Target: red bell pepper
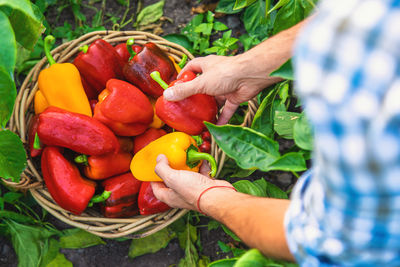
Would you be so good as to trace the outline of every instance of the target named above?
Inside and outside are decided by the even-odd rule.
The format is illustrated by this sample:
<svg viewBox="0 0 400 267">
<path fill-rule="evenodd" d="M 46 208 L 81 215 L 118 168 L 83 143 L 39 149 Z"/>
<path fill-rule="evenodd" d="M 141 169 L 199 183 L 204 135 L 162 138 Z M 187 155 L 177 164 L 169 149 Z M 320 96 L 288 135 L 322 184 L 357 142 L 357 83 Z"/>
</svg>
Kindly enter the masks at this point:
<svg viewBox="0 0 400 267">
<path fill-rule="evenodd" d="M 148 215 L 163 212 L 168 210 L 172 208 L 163 202 L 159 200 L 154 196 L 152 188 L 150 182 L 142 182 L 139 193 L 138 202 L 139 211 L 141 215 Z"/>
<path fill-rule="evenodd" d="M 106 200 L 102 206 L 102 210 L 105 217 L 109 217 L 113 218 L 120 217 L 127 217 L 132 216 L 138 213 L 138 206 L 137 202 L 139 190 L 142 182 L 138 180 L 129 172 L 124 174 L 109 178 L 103 181 L 102 185 L 105 191 L 111 192 L 110 197 Z"/>
<path fill-rule="evenodd" d="M 135 45 L 134 42 L 133 38 L 129 38 L 126 43 L 122 43 L 115 46 L 115 49 L 118 54 L 121 58 L 123 63 L 122 67 L 129 61 L 132 52 L 127 51 L 131 49 L 132 49 L 134 54 L 135 54 L 139 53 L 142 49 L 143 48 L 139 45 Z"/>
<path fill-rule="evenodd" d="M 107 82 L 107 88 L 99 96 L 99 101 L 95 108 L 95 113 L 94 117 L 112 129 L 117 135 L 124 136 L 133 136 L 143 133 L 152 122 L 154 113 L 152 106 L 147 96 L 136 87 L 124 81 L 115 79 L 112 79 Z"/>
<path fill-rule="evenodd" d="M 98 93 L 95 88 L 94 88 L 87 82 L 83 76 L 81 76 L 81 79 L 82 85 L 84 89 L 86 95 L 89 101 L 89 102 L 93 100 L 97 100 Z M 93 109 L 92 110 L 93 112 Z"/>
<path fill-rule="evenodd" d="M 206 121 L 215 123 L 218 110 L 216 101 L 214 97 L 204 94 L 196 94 L 179 101 L 174 102 L 165 100 L 163 96 L 158 98 L 155 107 L 157 116 L 168 125 L 176 130 L 184 132 L 190 135 L 198 135 L 206 128 L 203 122 Z M 172 86 L 175 84 L 186 82 L 192 80 L 197 76 L 192 71 L 187 71 L 182 73 L 180 79 L 174 81 L 169 85 Z M 161 85 L 165 89 L 169 87 L 160 77 L 159 73 L 156 71 L 151 74 L 151 77 Z"/>
<path fill-rule="evenodd" d="M 73 63 L 78 69 L 80 73 L 84 78 L 88 84 L 89 84 L 99 93 L 104 89 L 108 80 L 112 78 L 122 79 L 124 77 L 121 66 L 122 64 L 122 60 L 112 45 L 105 41 L 101 39 L 97 39 L 89 46 L 84 46 L 80 49 L 82 50 L 74 60 Z"/>
<path fill-rule="evenodd" d="M 117 138 L 111 130 L 94 118 L 81 114 L 71 112 L 58 108 L 50 106 L 43 112 L 39 116 L 39 123 L 37 132 L 40 139 L 45 145 L 58 146 L 68 148 L 76 152 L 88 155 L 100 155 L 114 152 L 115 153 L 119 150 L 119 144 Z"/>
<path fill-rule="evenodd" d="M 60 148 L 50 146 L 45 147 L 41 158 L 41 167 L 44 180 L 50 194 L 54 200 L 60 207 L 73 213 L 79 215 L 85 210 L 94 194 L 96 185 L 95 182 L 87 180 L 81 177 L 80 173 L 77 167 L 68 161 L 62 154 Z"/>
<path fill-rule="evenodd" d="M 133 152 L 136 153 L 148 144 L 153 141 L 166 134 L 168 133 L 162 129 L 150 128 L 149 128 L 142 134 L 135 137 L 133 143 Z"/>
<path fill-rule="evenodd" d="M 142 51 L 135 55 L 128 63 L 124 65 L 123 70 L 126 79 L 133 84 L 139 87 L 143 91 L 149 95 L 157 97 L 163 95 L 163 90 L 158 83 L 152 80 L 150 76 L 150 73 L 156 70 L 159 70 L 162 78 L 167 82 L 171 82 L 177 78 L 177 72 L 172 61 L 156 44 L 149 42 L 144 45 Z"/>
<path fill-rule="evenodd" d="M 29 127 L 28 137 L 28 141 L 30 150 L 30 153 L 31 157 L 35 157 L 40 155 L 41 154 L 43 149 L 42 147 L 43 145 L 40 141 L 37 134 L 37 130 L 39 123 L 39 115 L 36 115 L 32 117 Z"/>
</svg>

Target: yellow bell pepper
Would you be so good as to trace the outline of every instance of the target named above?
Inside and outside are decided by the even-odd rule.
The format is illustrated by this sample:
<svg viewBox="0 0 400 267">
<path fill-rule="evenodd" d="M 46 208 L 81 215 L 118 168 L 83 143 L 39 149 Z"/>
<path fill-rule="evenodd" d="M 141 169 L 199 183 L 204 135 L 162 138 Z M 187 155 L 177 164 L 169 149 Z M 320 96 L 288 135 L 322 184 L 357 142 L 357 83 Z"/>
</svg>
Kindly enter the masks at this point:
<svg viewBox="0 0 400 267">
<path fill-rule="evenodd" d="M 150 143 L 135 154 L 131 162 L 130 168 L 134 177 L 142 181 L 162 181 L 162 179 L 155 173 L 156 159 L 158 155 L 163 154 L 167 157 L 171 168 L 178 170 L 185 170 L 198 172 L 201 165 L 201 160 L 209 160 L 211 167 L 210 175 L 215 176 L 217 168 L 215 159 L 210 154 L 198 152 L 196 141 L 188 134 L 181 132 L 172 132 L 157 139 Z"/>
<path fill-rule="evenodd" d="M 150 102 L 152 105 L 154 113 L 153 117 L 153 121 L 152 122 L 149 126 L 149 128 L 154 128 L 158 129 L 164 126 L 165 124 L 156 114 L 155 106 L 156 100 L 155 98 L 149 97 Z"/>
<path fill-rule="evenodd" d="M 40 90 L 37 90 L 34 97 L 34 108 L 35 114 L 39 114 L 45 110 L 49 105 L 46 99 Z"/>
<path fill-rule="evenodd" d="M 50 47 L 54 41 L 54 37 L 49 35 L 45 39 L 44 47 L 46 56 L 49 62 L 50 67 L 41 71 L 38 78 L 38 85 L 41 92 L 49 105 L 61 108 L 65 110 L 82 114 L 92 116 L 92 113 L 89 102 L 83 87 L 78 69 L 72 63 L 56 63 L 49 51 Z"/>
</svg>

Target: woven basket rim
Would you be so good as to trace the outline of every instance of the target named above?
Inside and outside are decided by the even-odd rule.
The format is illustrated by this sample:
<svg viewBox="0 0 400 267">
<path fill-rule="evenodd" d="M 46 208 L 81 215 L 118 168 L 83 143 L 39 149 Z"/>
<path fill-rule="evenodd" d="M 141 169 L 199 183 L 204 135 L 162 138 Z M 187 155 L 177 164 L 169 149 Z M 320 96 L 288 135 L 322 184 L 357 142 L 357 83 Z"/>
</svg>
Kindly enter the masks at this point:
<svg viewBox="0 0 400 267">
<path fill-rule="evenodd" d="M 83 229 L 98 236 L 106 238 L 116 238 L 120 237 L 133 238 L 142 238 L 158 231 L 166 227 L 181 217 L 189 211 L 182 209 L 174 209 L 161 213 L 148 216 L 139 215 L 128 218 L 105 218 L 96 211 L 89 208 L 79 216 L 73 214 L 63 209 L 53 201 L 43 182 L 39 168 L 36 167 L 37 163 L 32 159 L 28 157 L 27 166 L 22 175 L 19 183 L 13 183 L 8 180 L 2 179 L 4 183 L 18 190 L 24 191 L 29 190 L 34 198 L 41 206 L 58 219 L 69 225 Z M 80 46 L 91 43 L 95 40 L 100 38 L 114 45 L 123 42 L 132 37 L 135 39 L 135 43 L 139 44 L 143 44 L 150 41 L 156 43 L 161 49 L 167 53 L 177 61 L 180 60 L 183 54 L 187 55 L 189 60 L 195 58 L 188 50 L 181 46 L 151 33 L 139 31 L 96 31 L 84 35 L 74 40 L 62 44 L 50 52 L 52 54 L 57 63 L 70 62 L 78 54 Z M 27 126 L 34 114 L 33 109 L 33 101 L 34 95 L 38 89 L 37 80 L 40 70 L 47 67 L 47 58 L 42 58 L 31 70 L 26 77 L 17 96 L 12 116 L 10 120 L 9 129 L 18 135 L 28 151 L 27 136 Z M 218 147 L 214 139 L 212 139 L 212 148 L 211 153 L 215 158 L 218 164 L 217 176 L 221 172 L 226 156 L 224 152 Z M 258 107 L 257 102 L 254 98 L 249 103 L 243 124 L 244 127 L 250 125 Z"/>
</svg>

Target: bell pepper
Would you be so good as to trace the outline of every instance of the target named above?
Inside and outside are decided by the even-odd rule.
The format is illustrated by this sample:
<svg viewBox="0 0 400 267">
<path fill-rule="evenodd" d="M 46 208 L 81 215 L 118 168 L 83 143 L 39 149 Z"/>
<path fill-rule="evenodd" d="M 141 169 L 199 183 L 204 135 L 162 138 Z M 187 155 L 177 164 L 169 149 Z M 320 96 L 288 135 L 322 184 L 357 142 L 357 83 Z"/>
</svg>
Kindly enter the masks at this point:
<svg viewBox="0 0 400 267">
<path fill-rule="evenodd" d="M 38 87 L 49 105 L 61 108 L 73 112 L 83 114 L 88 116 L 92 116 L 92 112 L 86 95 L 83 87 L 78 69 L 72 63 L 56 63 L 49 51 L 52 43 L 54 43 L 54 37 L 49 35 L 45 37 L 44 46 L 45 53 L 50 65 L 50 67 L 41 71 L 38 78 Z"/>
<path fill-rule="evenodd" d="M 173 63 L 175 68 L 178 74 L 179 73 L 180 73 L 182 69 L 186 63 L 186 62 L 188 58 L 186 54 L 183 54 L 183 55 L 179 63 L 178 64 L 172 56 L 169 56 L 169 57 Z"/>
<path fill-rule="evenodd" d="M 127 217 L 132 216 L 138 214 L 138 205 L 137 201 L 140 187 L 142 182 L 138 180 L 130 173 L 126 173 L 121 175 L 120 175 L 109 178 L 105 180 L 101 183 L 105 191 L 111 192 L 110 197 L 106 200 L 102 206 L 102 210 L 105 217 L 115 218 L 120 217 Z"/>
<path fill-rule="evenodd" d="M 196 94 L 179 101 L 166 101 L 163 96 L 158 98 L 155 107 L 157 116 L 168 125 L 173 128 L 191 135 L 198 135 L 206 128 L 203 122 L 206 121 L 215 123 L 218 110 L 217 105 L 214 97 L 204 94 Z M 176 84 L 186 82 L 194 79 L 197 75 L 190 71 L 185 71 L 178 80 L 173 81 L 170 85 L 170 87 Z M 159 73 L 156 71 L 151 74 L 151 77 L 161 85 L 165 89 L 169 87 L 160 77 Z"/>
<path fill-rule="evenodd" d="M 100 155 L 119 151 L 119 144 L 117 138 L 111 130 L 95 119 L 91 117 L 77 113 L 70 112 L 56 107 L 49 107 L 39 115 L 39 123 L 37 131 L 40 141 L 47 145 L 58 146 L 68 148 L 76 152 L 88 155 Z"/>
<path fill-rule="evenodd" d="M 139 87 L 143 91 L 148 94 L 155 97 L 159 97 L 163 94 L 163 90 L 158 83 L 152 80 L 150 76 L 150 73 L 156 70 L 159 70 L 162 78 L 167 82 L 171 82 L 176 79 L 177 73 L 173 63 L 167 55 L 155 44 L 151 42 L 147 42 L 143 47 L 142 51 L 136 54 L 128 63 L 124 65 L 123 70 L 126 79 L 133 84 Z"/>
<path fill-rule="evenodd" d="M 129 38 L 126 43 L 122 43 L 115 46 L 115 50 L 121 58 L 123 63 L 122 67 L 128 62 L 131 56 L 131 54 L 135 54 L 134 55 L 138 53 L 142 50 L 142 47 L 140 45 L 136 45 L 134 44 L 134 40 L 133 38 Z M 129 50 L 134 50 L 130 52 L 129 51 Z"/>
<path fill-rule="evenodd" d="M 90 84 L 99 94 L 104 89 L 108 80 L 113 78 L 122 79 L 124 78 L 121 67 L 122 63 L 122 60 L 111 44 L 101 39 L 97 39 L 89 46 L 85 45 L 80 48 L 81 51 L 74 60 L 73 63 L 77 68 L 88 84 Z"/>
<path fill-rule="evenodd" d="M 149 100 L 153 108 L 153 114 L 154 112 L 153 118 L 153 120 L 152 123 L 148 126 L 152 128 L 156 128 L 158 129 L 164 126 L 165 124 L 156 114 L 155 109 L 156 99 L 152 97 L 149 97 Z"/>
<path fill-rule="evenodd" d="M 119 143 L 120 148 L 119 151 L 122 152 L 127 152 L 132 153 L 133 149 L 133 139 L 128 137 L 119 137 L 117 138 Z"/>
<path fill-rule="evenodd" d="M 117 135 L 124 136 L 134 136 L 142 133 L 146 130 L 153 119 L 154 114 L 152 105 L 146 95 L 134 86 L 124 81 L 115 79 L 112 79 L 107 82 L 107 87 L 99 96 L 99 101 L 95 108 L 95 113 L 94 117 L 112 129 Z"/>
<path fill-rule="evenodd" d="M 81 81 L 86 95 L 89 100 L 89 103 L 92 100 L 97 100 L 98 93 L 97 92 L 85 79 L 82 75 L 81 77 Z"/>
<path fill-rule="evenodd" d="M 141 215 L 149 215 L 163 212 L 168 210 L 172 208 L 155 197 L 150 182 L 142 182 L 139 193 L 138 202 L 139 211 Z"/>
<path fill-rule="evenodd" d="M 136 136 L 134 140 L 133 141 L 133 151 L 135 154 L 140 150 L 153 141 L 166 134 L 168 133 L 162 129 L 148 128 L 143 134 Z"/>
<path fill-rule="evenodd" d="M 155 140 L 136 153 L 133 158 L 130 166 L 132 174 L 139 180 L 144 181 L 162 181 L 162 179 L 155 173 L 156 159 L 159 154 L 163 154 L 167 156 L 171 168 L 178 170 L 185 170 L 198 172 L 201 164 L 201 160 L 209 160 L 211 167 L 210 175 L 215 177 L 216 171 L 216 161 L 210 154 L 198 152 L 196 141 L 188 134 L 181 132 L 172 132 L 161 137 Z"/>
<path fill-rule="evenodd" d="M 92 156 L 80 155 L 75 158 L 76 163 L 84 164 L 83 171 L 86 177 L 95 180 L 101 180 L 107 178 L 129 171 L 130 167 L 130 163 L 133 157 L 131 153 L 125 152 L 120 152 L 116 154 L 112 153 L 104 154 L 106 155 Z"/>
<path fill-rule="evenodd" d="M 39 114 L 45 110 L 49 105 L 49 104 L 44 96 L 40 90 L 37 90 L 34 97 L 34 108 L 35 114 Z"/>
<path fill-rule="evenodd" d="M 78 168 L 66 159 L 62 154 L 60 148 L 49 146 L 45 147 L 41 159 L 41 167 L 44 181 L 50 194 L 54 200 L 60 207 L 73 213 L 79 215 L 85 210 L 94 194 L 96 185 L 95 182 L 84 179 L 80 174 Z"/>
<path fill-rule="evenodd" d="M 32 117 L 29 127 L 28 136 L 28 140 L 30 151 L 30 153 L 31 157 L 35 157 L 40 155 L 41 154 L 43 149 L 42 147 L 43 145 L 40 141 L 37 134 L 37 130 L 39 122 L 39 115 L 36 115 Z"/>
</svg>

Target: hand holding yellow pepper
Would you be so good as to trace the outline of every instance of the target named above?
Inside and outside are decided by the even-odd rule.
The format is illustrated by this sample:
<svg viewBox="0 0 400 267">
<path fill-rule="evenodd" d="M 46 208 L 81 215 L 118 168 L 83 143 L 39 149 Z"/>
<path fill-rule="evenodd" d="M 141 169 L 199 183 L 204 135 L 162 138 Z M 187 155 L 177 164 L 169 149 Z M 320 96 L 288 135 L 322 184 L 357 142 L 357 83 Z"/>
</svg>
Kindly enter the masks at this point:
<svg viewBox="0 0 400 267">
<path fill-rule="evenodd" d="M 158 138 L 136 153 L 131 162 L 131 171 L 134 177 L 142 181 L 162 181 L 162 179 L 155 173 L 156 159 L 159 154 L 164 154 L 168 158 L 171 168 L 178 170 L 185 170 L 198 172 L 201 165 L 201 160 L 207 160 L 210 162 L 211 168 L 210 176 L 215 176 L 217 168 L 215 159 L 210 154 L 199 152 L 195 140 L 188 134 L 181 132 L 173 132 Z"/>
</svg>

